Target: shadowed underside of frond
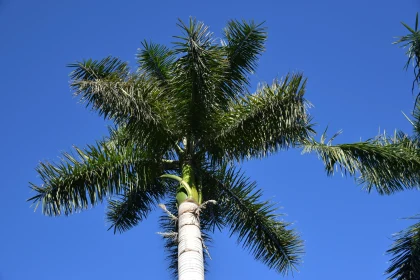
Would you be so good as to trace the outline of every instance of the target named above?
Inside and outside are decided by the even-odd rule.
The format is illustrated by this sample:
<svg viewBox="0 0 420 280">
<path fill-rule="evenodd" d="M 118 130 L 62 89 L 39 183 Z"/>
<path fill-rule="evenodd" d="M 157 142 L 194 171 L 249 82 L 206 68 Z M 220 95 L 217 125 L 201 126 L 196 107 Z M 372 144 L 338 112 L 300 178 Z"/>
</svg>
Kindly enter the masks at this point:
<svg viewBox="0 0 420 280">
<path fill-rule="evenodd" d="M 285 274 L 297 269 L 297 265 L 301 262 L 301 256 L 303 253 L 303 243 L 298 234 L 294 230 L 286 228 L 291 224 L 281 221 L 281 215 L 277 214 L 277 209 L 273 203 L 269 201 L 261 201 L 262 191 L 256 188 L 256 184 L 244 176 L 241 172 L 227 165 L 223 165 L 216 170 L 202 170 L 201 172 L 204 184 L 212 184 L 213 190 L 209 195 L 208 199 L 213 199 L 218 202 L 212 209 L 217 216 L 216 220 L 212 217 L 211 212 L 206 214 L 206 218 L 207 225 L 214 230 L 216 227 L 220 229 L 226 227 L 229 229 L 231 236 L 237 236 L 239 242 L 245 248 L 251 252 L 256 259 L 261 261 L 269 267 Z"/>
<path fill-rule="evenodd" d="M 386 273 L 390 275 L 388 279 L 405 280 L 416 280 L 420 279 L 420 223 L 416 223 L 408 228 L 394 235 L 394 242 L 389 250 L 387 250 L 387 254 L 392 256 L 391 263 L 390 267 L 387 269 Z"/>
</svg>

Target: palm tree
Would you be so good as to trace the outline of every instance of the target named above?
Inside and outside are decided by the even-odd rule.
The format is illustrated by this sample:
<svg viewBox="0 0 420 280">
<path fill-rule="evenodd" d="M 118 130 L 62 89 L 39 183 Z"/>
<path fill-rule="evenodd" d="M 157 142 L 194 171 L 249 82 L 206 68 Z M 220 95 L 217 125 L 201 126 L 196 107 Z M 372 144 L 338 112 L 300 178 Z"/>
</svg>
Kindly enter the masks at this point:
<svg viewBox="0 0 420 280">
<path fill-rule="evenodd" d="M 132 73 L 126 63 L 112 56 L 100 60 L 86 60 L 72 64 L 71 86 L 78 97 L 105 118 L 113 121 L 109 136 L 84 149 L 75 147 L 73 153 L 64 153 L 62 161 L 55 163 L 40 163 L 37 169 L 43 184 L 30 184 L 36 195 L 29 199 L 47 215 L 68 215 L 88 208 L 104 201 L 108 202 L 107 218 L 114 232 L 123 232 L 139 224 L 158 203 L 165 212 L 160 221 L 173 273 L 181 279 L 204 279 L 203 250 L 205 242 L 216 229 L 227 228 L 254 257 L 280 273 L 287 273 L 296 268 L 301 259 L 302 242 L 298 234 L 279 218 L 273 203 L 261 200 L 262 191 L 234 165 L 246 159 L 266 157 L 279 151 L 294 147 L 317 152 L 325 163 L 328 174 L 332 174 L 337 165 L 350 174 L 360 176 L 368 185 L 369 191 L 375 185 L 380 193 L 390 193 L 404 187 L 407 180 L 419 180 L 418 176 L 401 176 L 420 162 L 404 149 L 395 145 L 385 145 L 374 141 L 334 146 L 323 137 L 321 143 L 314 140 L 314 129 L 307 111 L 309 104 L 304 98 L 306 81 L 302 74 L 287 74 L 284 78 L 275 80 L 271 85 L 261 84 L 254 94 L 248 93 L 250 75 L 255 71 L 260 54 L 265 50 L 266 30 L 260 23 L 230 20 L 224 30 L 224 38 L 219 44 L 203 23 L 190 19 L 189 24 L 177 23 L 184 35 L 178 37 L 173 49 L 145 41 L 137 54 L 138 70 Z"/>
</svg>

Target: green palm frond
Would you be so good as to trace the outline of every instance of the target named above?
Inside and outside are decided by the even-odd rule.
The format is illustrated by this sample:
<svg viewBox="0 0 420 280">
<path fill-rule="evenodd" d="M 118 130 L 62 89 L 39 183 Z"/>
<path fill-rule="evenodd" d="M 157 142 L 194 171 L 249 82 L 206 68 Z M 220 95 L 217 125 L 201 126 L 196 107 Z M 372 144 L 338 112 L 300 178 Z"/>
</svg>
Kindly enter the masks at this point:
<svg viewBox="0 0 420 280">
<path fill-rule="evenodd" d="M 172 276 L 175 280 L 178 276 L 178 241 L 177 237 L 178 231 L 178 224 L 177 220 L 171 217 L 164 213 L 159 218 L 159 224 L 162 231 L 165 251 L 166 255 L 166 259 L 169 264 L 168 269 L 171 273 Z M 175 216 L 179 216 L 177 214 L 178 210 L 176 206 L 176 190 L 172 190 L 172 195 L 165 205 L 168 211 Z"/>
<path fill-rule="evenodd" d="M 404 280 L 416 280 L 420 279 L 420 222 L 417 223 L 402 231 L 401 231 L 395 235 L 394 242 L 390 249 L 386 253 L 393 256 L 391 260 L 391 264 L 386 271 L 387 274 L 390 274 L 389 279 Z M 418 215 L 417 219 L 420 218 Z"/>
<path fill-rule="evenodd" d="M 151 141 L 150 136 L 146 134 L 151 132 L 150 131 L 142 133 L 138 132 L 142 130 L 134 131 L 126 126 L 108 126 L 109 136 L 104 139 L 101 143 L 110 149 L 118 149 L 122 147 L 134 146 L 138 150 L 142 150 L 142 156 L 158 161 L 162 161 L 162 165 L 165 170 L 179 170 L 179 165 L 178 156 L 176 152 L 177 147 L 176 144 L 170 141 L 172 139 L 159 138 L 155 138 L 155 141 Z M 158 134 L 153 136 L 159 136 Z"/>
<path fill-rule="evenodd" d="M 114 228 L 114 234 L 117 230 L 121 233 L 126 231 L 137 225 L 140 222 L 144 220 L 152 209 L 156 206 L 159 201 L 163 199 L 170 187 L 166 184 L 172 182 L 167 180 L 163 181 L 158 179 L 154 180 L 138 186 L 134 189 L 125 188 L 122 194 L 118 195 L 118 199 L 111 199 L 108 204 L 107 219 L 111 225 L 109 229 Z"/>
<path fill-rule="evenodd" d="M 142 48 L 138 50 L 136 57 L 139 65 L 139 71 L 144 71 L 148 76 L 157 80 L 163 85 L 161 86 L 166 86 L 171 78 L 171 73 L 173 69 L 176 58 L 171 50 L 165 46 L 157 44 L 151 42 L 144 41 L 142 44 Z"/>
<path fill-rule="evenodd" d="M 130 103 L 133 103 L 132 98 L 127 98 L 128 93 L 124 94 L 125 89 L 122 89 L 128 82 L 131 77 L 127 63 L 121 61 L 117 58 L 107 57 L 99 61 L 90 59 L 70 64 L 68 66 L 74 69 L 70 75 L 71 81 L 71 88 L 75 91 L 75 95 L 80 97 L 81 101 L 86 103 L 106 118 L 112 118 L 122 114 L 116 109 L 112 107 L 122 108 Z M 125 110 L 131 109 L 131 105 L 130 107 Z"/>
<path fill-rule="evenodd" d="M 261 86 L 255 94 L 244 97 L 237 103 L 232 104 L 230 110 L 221 115 L 217 120 L 218 133 L 210 139 L 206 147 L 212 157 L 219 160 L 226 156 L 237 160 L 253 157 L 263 157 L 282 149 L 293 147 L 304 141 L 314 132 L 312 128 L 311 119 L 307 113 L 307 107 L 311 105 L 304 98 L 306 81 L 301 74 L 295 74 L 293 75 L 287 75 L 284 79 L 275 81 L 271 86 L 265 85 Z"/>
<path fill-rule="evenodd" d="M 230 20 L 224 30 L 224 39 L 221 44 L 225 45 L 225 49 L 229 64 L 228 69 L 228 74 L 225 85 L 226 89 L 231 91 L 233 95 L 244 92 L 244 86 L 249 86 L 249 75 L 254 73 L 257 67 L 259 56 L 265 51 L 265 42 L 267 38 L 266 28 L 263 27 L 263 23 L 259 23 L 234 20 Z"/>
<path fill-rule="evenodd" d="M 407 48 L 407 53 L 408 59 L 405 66 L 405 69 L 408 69 L 411 63 L 413 64 L 414 70 L 413 68 L 415 78 L 412 86 L 412 90 L 414 93 L 415 86 L 419 87 L 418 86 L 420 82 L 420 30 L 418 30 L 418 12 L 416 15 L 416 20 L 415 24 L 414 29 L 404 23 L 402 23 L 407 29 L 409 32 L 409 34 L 400 37 L 394 44 L 400 44 L 402 48 Z M 417 96 L 415 104 L 416 105 L 418 104 L 420 93 Z"/>
<path fill-rule="evenodd" d="M 256 189 L 256 184 L 245 177 L 242 173 L 224 164 L 222 167 L 214 171 L 201 171 L 202 175 L 208 182 L 212 181 L 214 186 L 218 188 L 219 194 L 216 207 L 219 207 L 225 224 L 229 228 L 231 236 L 236 234 L 240 243 L 253 254 L 256 259 L 261 261 L 270 268 L 275 270 L 280 273 L 286 274 L 295 269 L 300 262 L 303 251 L 303 243 L 295 231 L 287 228 L 290 224 L 280 220 L 280 215 L 276 213 L 277 209 L 274 204 L 269 201 L 261 201 L 262 191 Z"/>
<path fill-rule="evenodd" d="M 71 79 L 75 80 L 92 81 L 103 79 L 107 79 L 117 81 L 123 81 L 127 79 L 130 75 L 130 70 L 127 63 L 122 61 L 115 57 L 109 56 L 99 61 L 89 59 L 82 62 L 73 63 L 68 65 L 71 68 L 76 68 L 71 74 Z"/>
<path fill-rule="evenodd" d="M 415 107 L 412 113 L 412 115 L 413 119 L 409 119 L 407 116 L 407 118 L 413 126 L 413 137 L 417 139 L 417 141 L 420 141 L 420 103 L 418 102 L 416 102 Z"/>
<path fill-rule="evenodd" d="M 133 141 L 134 142 L 128 130 L 123 126 L 110 126 L 112 125 L 108 126 L 108 130 L 109 136 L 104 139 L 106 140 L 102 142 L 107 148 L 112 149 L 117 149 L 124 146 L 128 145 L 132 145 Z M 139 143 L 136 144 L 142 146 L 142 144 L 144 143 Z"/>
<path fill-rule="evenodd" d="M 184 109 L 180 113 L 185 116 L 184 125 L 186 133 L 194 135 L 197 139 L 204 136 L 208 126 L 212 126 L 209 117 L 219 108 L 225 106 L 230 99 L 223 90 L 219 86 L 223 81 L 226 71 L 227 63 L 222 49 L 214 41 L 212 34 L 207 27 L 203 23 L 191 18 L 188 26 L 181 21 L 177 24 L 183 32 L 183 36 L 173 36 L 178 39 L 175 43 L 174 53 L 180 57 L 175 64 L 174 78 L 171 87 L 184 105 Z"/>
<path fill-rule="evenodd" d="M 201 176 L 200 179 L 201 179 L 203 194 L 203 202 L 210 201 L 216 201 L 216 204 L 208 203 L 205 208 L 201 211 L 200 220 L 202 227 L 206 229 L 206 231 L 213 233 L 217 230 L 220 231 L 226 226 L 225 217 L 226 214 L 221 206 L 219 201 L 221 193 L 221 189 L 214 185 L 215 181 L 211 176 Z"/>
<path fill-rule="evenodd" d="M 136 138 L 141 139 L 145 142 L 150 143 L 152 138 L 155 143 L 154 147 L 166 150 L 179 139 L 177 127 L 176 119 L 170 117 L 176 110 L 176 105 L 167 94 L 163 94 L 158 85 L 144 74 L 129 74 L 125 63 L 123 63 L 116 59 L 109 57 L 99 61 L 89 60 L 70 65 L 74 69 L 71 75 L 72 80 L 71 85 L 74 90 L 76 95 L 80 96 L 81 100 L 105 117 L 111 119 L 117 124 L 124 127 L 133 134 L 131 138 Z"/>
<path fill-rule="evenodd" d="M 125 63 L 120 62 L 116 59 L 105 58 L 99 61 L 89 60 L 68 65 L 74 69 L 70 76 L 72 80 L 71 84 L 76 96 L 80 96 L 81 101 L 84 102 L 105 117 L 115 120 L 117 123 L 126 124 L 131 118 L 146 119 L 153 123 L 158 117 L 154 111 L 153 104 L 157 104 L 160 92 L 154 83 L 149 81 L 144 75 L 131 75 L 128 71 Z M 126 71 L 122 74 L 119 73 L 123 71 L 113 69 L 118 62 Z"/>
<path fill-rule="evenodd" d="M 353 176 L 360 175 L 359 182 L 365 185 L 366 190 L 370 192 L 374 187 L 379 194 L 389 194 L 406 189 L 419 188 L 420 182 L 420 154 L 418 149 L 418 145 L 409 138 L 399 137 L 391 139 L 385 138 L 350 144 L 344 144 L 332 145 L 332 142 L 325 143 L 325 133 L 319 142 L 312 140 L 303 145 L 304 148 L 303 153 L 316 152 L 321 160 L 323 161 L 328 175 L 332 175 L 338 169 L 345 173 Z"/>
<path fill-rule="evenodd" d="M 90 146 L 83 150 L 75 147 L 76 156 L 66 153 L 63 154 L 63 159 L 58 163 L 40 163 L 36 170 L 44 184 L 38 186 L 31 183 L 31 187 L 37 194 L 28 200 L 31 201 L 37 205 L 41 203 L 44 214 L 53 216 L 63 214 L 68 215 L 80 210 L 87 209 L 89 205 L 95 205 L 103 200 L 108 196 L 115 194 L 122 194 L 126 188 L 132 190 L 143 184 L 152 180 L 161 174 L 161 163 L 144 157 L 144 152 L 137 149 L 135 145 L 120 146 L 114 150 L 103 143 L 99 142 L 96 146 Z"/>
</svg>

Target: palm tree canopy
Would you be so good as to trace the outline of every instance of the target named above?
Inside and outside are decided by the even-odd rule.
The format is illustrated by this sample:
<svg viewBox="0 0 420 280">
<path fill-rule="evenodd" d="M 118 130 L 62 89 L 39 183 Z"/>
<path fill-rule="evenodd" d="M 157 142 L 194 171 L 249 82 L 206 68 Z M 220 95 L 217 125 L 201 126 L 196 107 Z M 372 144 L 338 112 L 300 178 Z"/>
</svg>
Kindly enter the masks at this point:
<svg viewBox="0 0 420 280">
<path fill-rule="evenodd" d="M 330 174 L 337 164 L 368 183 L 368 189 L 375 185 L 380 193 L 388 193 L 417 184 L 418 178 L 405 177 L 406 168 L 416 168 L 420 163 L 417 156 L 408 156 L 400 144 L 388 146 L 375 142 L 333 146 L 313 140 L 314 131 L 312 122 L 307 110 L 311 104 L 305 100 L 306 80 L 301 73 L 288 74 L 283 78 L 274 80 L 272 84 L 262 83 L 253 94 L 249 93 L 249 77 L 255 71 L 267 37 L 266 30 L 261 23 L 230 20 L 223 32 L 223 39 L 219 42 L 203 23 L 190 19 L 189 24 L 178 22 L 183 35 L 177 36 L 172 48 L 144 41 L 136 56 L 139 69 L 131 71 L 127 63 L 113 57 L 96 60 L 89 59 L 71 64 L 71 86 L 76 96 L 100 115 L 114 123 L 109 136 L 84 149 L 75 148 L 73 153 L 64 153 L 59 163 L 42 162 L 37 169 L 43 184 L 30 184 L 36 194 L 28 200 L 41 207 L 45 215 L 69 215 L 108 200 L 107 218 L 114 231 L 124 232 L 141 222 L 160 201 L 169 201 L 169 210 L 188 199 L 200 204 L 214 199 L 218 203 L 202 208 L 202 228 L 206 238 L 213 230 L 226 228 L 257 259 L 281 273 L 287 273 L 301 262 L 302 242 L 297 234 L 278 214 L 272 202 L 262 200 L 262 191 L 233 165 L 245 159 L 259 158 L 293 147 L 303 148 L 307 151 L 317 151 Z M 165 246 L 168 250 L 172 268 L 176 271 L 176 244 L 168 239 Z M 160 221 L 166 231 L 176 231 L 176 222 L 164 216 Z M 401 165 L 387 164 L 380 159 L 392 159 Z"/>
</svg>

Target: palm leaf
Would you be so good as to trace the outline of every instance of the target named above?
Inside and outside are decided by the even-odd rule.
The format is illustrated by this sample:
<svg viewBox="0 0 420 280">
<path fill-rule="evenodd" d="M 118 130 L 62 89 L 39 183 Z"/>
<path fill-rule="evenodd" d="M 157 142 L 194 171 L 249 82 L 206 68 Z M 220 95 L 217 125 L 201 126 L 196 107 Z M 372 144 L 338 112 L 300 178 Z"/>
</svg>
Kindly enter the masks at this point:
<svg viewBox="0 0 420 280">
<path fill-rule="evenodd" d="M 249 86 L 249 74 L 253 74 L 256 69 L 259 57 L 265 49 L 265 42 L 267 38 L 266 28 L 262 27 L 263 23 L 259 23 L 234 20 L 230 20 L 224 30 L 224 34 L 225 40 L 221 43 L 225 46 L 224 50 L 226 51 L 227 57 L 229 63 L 228 72 L 224 86 L 226 91 L 230 91 L 232 96 L 234 96 L 244 91 L 244 86 Z"/>
<path fill-rule="evenodd" d="M 145 119 L 151 122 L 155 122 L 157 118 L 156 114 L 153 110 L 153 104 L 156 104 L 160 93 L 155 84 L 147 79 L 144 75 L 131 75 L 128 70 L 126 64 L 121 62 L 115 58 L 108 57 L 99 61 L 91 60 L 84 61 L 68 65 L 74 69 L 71 74 L 71 86 L 75 92 L 75 95 L 80 97 L 81 101 L 84 102 L 106 118 L 114 119 L 118 124 L 124 124 L 133 118 L 141 119 Z"/>
<path fill-rule="evenodd" d="M 414 29 L 413 29 L 406 24 L 402 23 L 407 29 L 410 33 L 407 35 L 401 37 L 393 44 L 400 44 L 402 48 L 407 48 L 406 55 L 409 57 L 405 65 L 406 70 L 410 65 L 412 61 L 413 63 L 414 69 L 413 69 L 415 77 L 413 81 L 412 88 L 413 94 L 416 85 L 418 86 L 420 82 L 420 32 L 418 29 L 418 12 L 416 15 L 416 21 Z M 415 106 L 418 104 L 420 93 L 418 93 L 416 99 Z"/>
<path fill-rule="evenodd" d="M 229 100 L 229 98 L 219 86 L 223 81 L 227 65 L 223 50 L 214 41 L 209 28 L 202 23 L 191 18 L 188 26 L 181 21 L 177 24 L 183 32 L 183 36 L 174 36 L 178 39 L 175 43 L 174 54 L 180 56 L 175 65 L 172 88 L 179 101 L 184 105 L 181 114 L 186 117 L 183 124 L 184 130 L 187 135 L 194 135 L 195 139 L 200 139 L 206 135 L 207 128 L 211 125 L 210 117 L 217 109 L 226 105 Z"/>
<path fill-rule="evenodd" d="M 365 185 L 366 190 L 370 192 L 374 187 L 379 194 L 389 194 L 406 189 L 418 188 L 420 181 L 420 156 L 417 144 L 410 139 L 405 137 L 397 137 L 393 139 L 385 138 L 350 144 L 344 144 L 332 145 L 331 142 L 325 143 L 324 141 L 318 142 L 313 139 L 305 144 L 303 152 L 316 152 L 324 164 L 328 175 L 332 175 L 338 169 L 344 173 L 354 176 L 360 175 L 358 182 Z M 326 139 L 324 135 L 321 139 Z"/>
<path fill-rule="evenodd" d="M 254 95 L 250 95 L 241 99 L 239 103 L 233 103 L 230 108 L 226 113 L 222 113 L 217 119 L 217 134 L 210 137 L 205 147 L 213 158 L 219 160 L 226 156 L 227 158 L 239 160 L 252 157 L 264 157 L 281 149 L 285 149 L 296 146 L 310 136 L 313 132 L 311 121 L 306 110 L 309 105 L 304 98 L 305 88 L 306 81 L 301 74 L 287 75 L 283 80 L 277 80 L 271 86 L 263 85 Z"/>
<path fill-rule="evenodd" d="M 112 148 L 102 142 L 98 142 L 96 146 L 90 146 L 83 150 L 75 147 L 76 156 L 68 153 L 63 153 L 63 159 L 58 163 L 40 163 L 36 170 L 44 184 L 39 186 L 31 183 L 31 187 L 37 194 L 28 200 L 38 205 L 42 203 L 43 213 L 47 215 L 59 215 L 63 213 L 68 215 L 80 210 L 87 209 L 89 205 L 95 205 L 103 200 L 108 196 L 115 194 L 122 194 L 127 188 L 133 190 L 162 174 L 161 163 L 146 157 L 143 151 L 136 149 L 135 145 L 120 146 L 117 148 Z"/>
<path fill-rule="evenodd" d="M 296 268 L 300 261 L 301 254 L 303 253 L 302 242 L 297 234 L 292 230 L 287 228 L 290 224 L 280 221 L 280 215 L 276 214 L 276 209 L 275 205 L 268 201 L 261 201 L 262 191 L 256 189 L 256 184 L 245 177 L 242 173 L 226 165 L 224 165 L 216 170 L 201 171 L 202 176 L 209 182 L 212 182 L 219 192 L 216 207 L 218 207 L 224 220 L 224 224 L 229 228 L 231 236 L 236 234 L 239 243 L 253 254 L 256 259 L 261 261 L 270 268 L 274 269 L 280 273 L 286 274 L 290 271 Z"/>
<path fill-rule="evenodd" d="M 420 103 L 416 102 L 415 107 L 412 113 L 413 119 L 410 119 L 406 116 L 408 120 L 409 120 L 413 127 L 413 134 L 415 139 L 416 137 L 417 141 L 420 141 Z"/>
<path fill-rule="evenodd" d="M 156 179 L 146 184 L 140 185 L 134 189 L 125 188 L 122 194 L 118 195 L 118 199 L 111 199 L 108 204 L 107 219 L 111 225 L 109 229 L 114 228 L 114 234 L 117 230 L 121 233 L 126 231 L 137 225 L 137 224 L 145 219 L 150 211 L 156 206 L 159 201 L 163 199 L 167 191 L 170 187 L 165 183 L 170 181 L 164 181 Z"/>
<path fill-rule="evenodd" d="M 176 119 L 168 116 L 173 115 L 176 110 L 176 106 L 168 95 L 162 94 L 162 91 L 154 81 L 149 79 L 147 75 L 143 74 L 134 75 L 129 73 L 126 64 L 115 58 L 108 57 L 99 61 L 89 60 L 70 65 L 74 69 L 71 75 L 72 80 L 71 85 L 74 90 L 76 95 L 80 97 L 82 102 L 84 102 L 106 118 L 110 118 L 118 125 L 123 127 L 132 133 L 132 139 L 140 139 L 145 142 L 151 143 L 155 143 L 154 147 L 158 147 L 162 150 L 167 150 L 179 139 L 177 127 Z"/>
<path fill-rule="evenodd" d="M 162 229 L 162 236 L 164 240 L 164 245 L 166 256 L 166 260 L 169 262 L 168 269 L 171 273 L 172 276 L 175 280 L 178 276 L 178 241 L 177 237 L 178 231 L 178 225 L 177 220 L 170 216 L 165 213 L 160 216 L 159 219 L 160 228 Z M 165 205 L 168 211 L 174 215 L 178 216 L 177 215 L 178 210 L 176 206 L 176 201 L 175 196 L 176 190 L 174 190 L 170 193 L 174 193 Z"/>
<path fill-rule="evenodd" d="M 420 222 L 419 222 L 400 232 L 395 235 L 394 242 L 391 248 L 386 253 L 392 256 L 391 263 L 389 267 L 385 272 L 390 275 L 389 279 L 406 280 L 416 280 L 420 279 Z"/>
<path fill-rule="evenodd" d="M 141 48 L 136 55 L 139 66 L 139 71 L 144 71 L 148 76 L 157 80 L 164 86 L 166 86 L 171 78 L 171 73 L 173 70 L 174 63 L 176 59 L 172 51 L 165 46 L 153 43 L 149 43 L 146 41 L 144 41 Z"/>
</svg>

